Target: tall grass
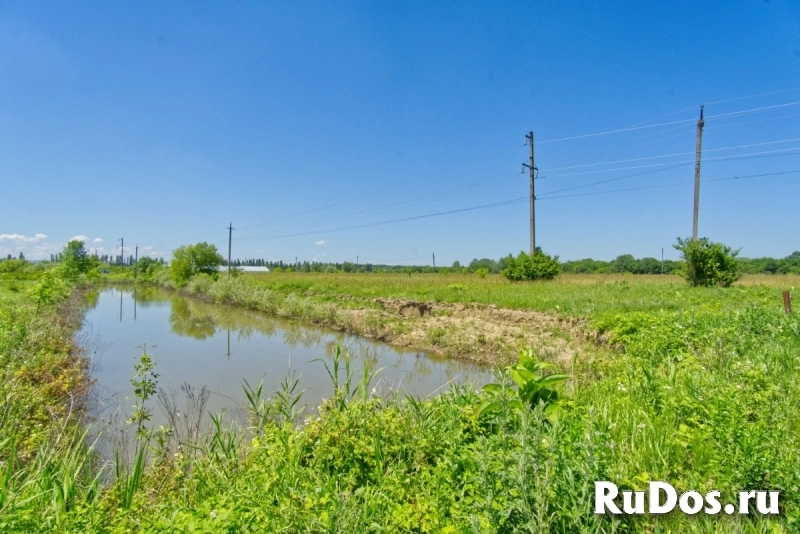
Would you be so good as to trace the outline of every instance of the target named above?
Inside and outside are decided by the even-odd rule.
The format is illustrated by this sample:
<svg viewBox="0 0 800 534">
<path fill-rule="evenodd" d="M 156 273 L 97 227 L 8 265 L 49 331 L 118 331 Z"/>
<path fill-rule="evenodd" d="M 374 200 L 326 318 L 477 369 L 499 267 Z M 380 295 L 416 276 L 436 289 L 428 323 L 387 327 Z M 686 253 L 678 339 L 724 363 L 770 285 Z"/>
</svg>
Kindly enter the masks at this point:
<svg viewBox="0 0 800 534">
<path fill-rule="evenodd" d="M 473 303 L 560 313 L 573 316 L 590 317 L 599 312 L 678 310 L 702 306 L 740 307 L 757 302 L 780 304 L 781 291 L 800 286 L 800 275 L 746 275 L 732 288 L 689 288 L 678 276 L 638 275 L 563 275 L 552 281 L 532 283 L 512 283 L 497 275 L 491 275 L 483 279 L 476 275 L 446 274 L 416 274 L 409 276 L 394 274 L 246 273 L 241 280 L 254 280 L 258 291 L 268 291 L 282 295 L 292 293 L 322 302 L 334 302 L 348 307 L 348 300 L 340 297 L 357 297 L 368 300 L 378 298 L 398 298 L 449 303 Z"/>
<path fill-rule="evenodd" d="M 548 418 L 543 404 L 521 405 L 516 386 L 506 374 L 490 394 L 457 386 L 434 398 L 373 397 L 369 387 L 373 371 L 354 377 L 347 354 L 337 352 L 329 367 L 333 395 L 316 414 L 300 421 L 299 393 L 291 376 L 268 399 L 260 386 L 244 384 L 252 414 L 249 430 L 240 430 L 215 413 L 209 433 L 146 467 L 144 454 L 157 450 L 143 444 L 139 470 L 121 472 L 111 487 L 102 487 L 90 445 L 65 393 L 82 370 L 71 363 L 69 345 L 51 319 L 22 309 L 0 311 L 0 350 L 4 376 L 0 410 L 0 531 L 117 532 L 713 532 L 773 533 L 800 531 L 800 360 L 800 317 L 784 315 L 768 287 L 694 291 L 667 283 L 640 287 L 625 280 L 580 291 L 587 286 L 544 286 L 510 286 L 520 300 L 585 313 L 617 350 L 608 358 L 593 363 L 591 376 L 582 376 L 579 364 L 568 382 L 558 386 L 560 415 Z M 680 491 L 720 489 L 724 504 L 740 489 L 780 490 L 780 516 L 682 516 L 610 517 L 592 513 L 595 480 L 612 480 L 624 489 L 643 489 L 650 480 L 667 480 Z M 339 289 L 255 286 L 234 280 L 193 288 L 230 303 L 319 318 Z M 494 410 L 480 412 L 488 400 L 498 404 Z M 477 285 L 469 293 L 479 298 L 485 286 Z M 427 291 L 449 291 L 445 285 Z"/>
<path fill-rule="evenodd" d="M 633 322 L 605 323 L 622 350 L 597 380 L 561 390 L 562 417 L 547 418 L 544 404 L 520 409 L 516 387 L 506 375 L 490 395 L 459 386 L 437 397 L 422 399 L 397 396 L 381 399 L 369 395 L 370 371 L 358 378 L 349 371 L 347 354 L 337 353 L 329 368 L 333 394 L 316 416 L 295 424 L 276 409 L 266 415 L 260 388 L 246 387 L 258 430 L 242 441 L 243 434 L 225 428 L 218 418 L 206 449 L 169 489 L 135 503 L 129 512 L 114 511 L 103 518 L 114 530 L 137 528 L 160 533 L 194 528 L 202 531 L 417 532 L 786 532 L 797 531 L 800 478 L 798 425 L 800 321 L 776 311 L 753 308 Z M 592 513 L 595 480 L 612 480 L 625 489 L 644 489 L 650 480 L 667 480 L 680 491 L 719 489 L 727 503 L 740 488 L 781 490 L 781 516 L 693 517 L 675 513 L 664 516 L 612 517 Z M 479 410 L 488 399 L 499 404 L 489 415 Z"/>
</svg>

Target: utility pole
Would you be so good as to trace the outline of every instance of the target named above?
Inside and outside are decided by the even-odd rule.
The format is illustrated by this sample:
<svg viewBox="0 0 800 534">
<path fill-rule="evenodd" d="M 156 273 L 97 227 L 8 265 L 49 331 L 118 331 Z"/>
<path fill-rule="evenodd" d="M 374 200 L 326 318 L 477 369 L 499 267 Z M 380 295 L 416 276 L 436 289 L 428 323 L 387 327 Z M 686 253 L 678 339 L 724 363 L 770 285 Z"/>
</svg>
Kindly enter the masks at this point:
<svg viewBox="0 0 800 534">
<path fill-rule="evenodd" d="M 532 255 L 536 252 L 535 233 L 535 194 L 534 181 L 539 170 L 535 167 L 534 150 L 534 135 L 532 131 L 527 135 L 525 136 L 526 142 L 529 146 L 529 163 L 523 163 L 523 173 L 525 168 L 528 168 L 530 184 L 530 254 Z"/>
<path fill-rule="evenodd" d="M 359 256 L 357 255 L 356 267 L 355 271 L 356 273 L 358 272 L 359 260 Z"/>
<path fill-rule="evenodd" d="M 702 135 L 704 124 L 703 111 L 704 105 L 701 105 L 700 118 L 697 124 L 696 145 L 695 179 L 694 188 L 694 201 L 693 224 L 693 240 L 697 240 L 698 236 L 698 224 L 699 204 L 700 186 L 701 164 L 701 155 Z"/>
<path fill-rule="evenodd" d="M 661 251 L 661 273 L 663 276 L 664 272 L 664 249 L 662 246 Z"/>
<path fill-rule="evenodd" d="M 228 270 L 229 278 L 231 275 L 231 259 L 232 237 L 232 231 L 234 230 L 232 226 L 232 222 L 230 222 L 228 228 L 229 232 L 228 255 Z"/>
<path fill-rule="evenodd" d="M 121 244 L 121 264 L 123 267 L 125 262 L 124 251 L 124 238 L 120 238 Z"/>
<path fill-rule="evenodd" d="M 136 282 L 138 271 L 138 244 L 136 244 L 135 247 L 135 258 L 134 269 L 135 267 L 134 274 L 134 279 Z"/>
<path fill-rule="evenodd" d="M 435 253 L 432 253 L 433 266 L 433 270 L 435 273 L 436 269 L 435 258 Z"/>
</svg>

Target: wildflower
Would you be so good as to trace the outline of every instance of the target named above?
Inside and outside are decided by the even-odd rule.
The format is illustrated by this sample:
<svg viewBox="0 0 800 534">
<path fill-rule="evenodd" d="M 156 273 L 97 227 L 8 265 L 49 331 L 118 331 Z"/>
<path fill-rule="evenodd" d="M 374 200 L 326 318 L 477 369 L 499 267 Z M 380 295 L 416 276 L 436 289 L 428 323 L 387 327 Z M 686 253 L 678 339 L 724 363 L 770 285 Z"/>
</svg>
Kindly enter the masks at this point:
<svg viewBox="0 0 800 534">
<path fill-rule="evenodd" d="M 211 511 L 210 514 L 211 519 L 215 519 L 217 516 L 217 512 L 215 509 Z"/>
</svg>

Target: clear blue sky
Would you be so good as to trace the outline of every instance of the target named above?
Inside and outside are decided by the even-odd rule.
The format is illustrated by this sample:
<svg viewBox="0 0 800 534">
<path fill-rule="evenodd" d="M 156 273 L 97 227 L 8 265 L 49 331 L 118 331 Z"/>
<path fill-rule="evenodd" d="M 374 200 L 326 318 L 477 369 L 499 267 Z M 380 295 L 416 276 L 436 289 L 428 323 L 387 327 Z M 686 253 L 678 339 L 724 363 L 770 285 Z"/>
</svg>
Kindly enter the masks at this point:
<svg viewBox="0 0 800 534">
<path fill-rule="evenodd" d="M 564 259 L 611 259 L 620 254 L 675 258 L 674 238 L 691 235 L 695 125 L 701 103 L 706 103 L 699 234 L 739 248 L 744 256 L 785 256 L 800 248 L 800 172 L 800 143 L 800 3 L 794 0 L 731 2 L 184 2 L 30 2 L 0 2 L 0 218 L 0 252 L 46 258 L 78 234 L 101 253 L 118 253 L 118 238 L 146 253 L 169 255 L 179 245 L 206 240 L 227 252 L 227 224 L 234 222 L 234 257 L 294 260 L 427 263 L 435 251 L 438 265 L 528 250 L 528 179 L 519 173 L 528 153 L 522 138 L 531 129 L 536 136 L 537 244 Z M 339 229 L 514 200 L 521 202 L 427 218 L 343 230 Z M 627 131 L 558 141 L 562 139 L 622 129 Z M 735 181 L 726 178 L 770 174 Z"/>
</svg>

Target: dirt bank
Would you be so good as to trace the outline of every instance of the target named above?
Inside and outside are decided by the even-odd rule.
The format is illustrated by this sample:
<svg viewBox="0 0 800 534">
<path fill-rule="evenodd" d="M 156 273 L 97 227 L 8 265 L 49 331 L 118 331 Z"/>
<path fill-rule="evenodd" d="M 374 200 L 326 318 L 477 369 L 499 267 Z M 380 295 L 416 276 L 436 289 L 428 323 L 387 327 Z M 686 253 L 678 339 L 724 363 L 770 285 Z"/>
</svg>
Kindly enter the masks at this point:
<svg viewBox="0 0 800 534">
<path fill-rule="evenodd" d="M 518 350 L 532 348 L 541 358 L 567 365 L 580 353 L 593 344 L 587 339 L 590 335 L 585 321 L 534 311 L 504 309 L 491 305 L 467 304 L 447 304 L 398 299 L 374 299 L 364 302 L 364 308 L 352 308 L 354 298 L 346 296 L 349 306 L 338 310 L 349 325 L 348 330 L 392 344 L 452 357 L 493 364 L 505 364 L 514 361 Z"/>
</svg>

